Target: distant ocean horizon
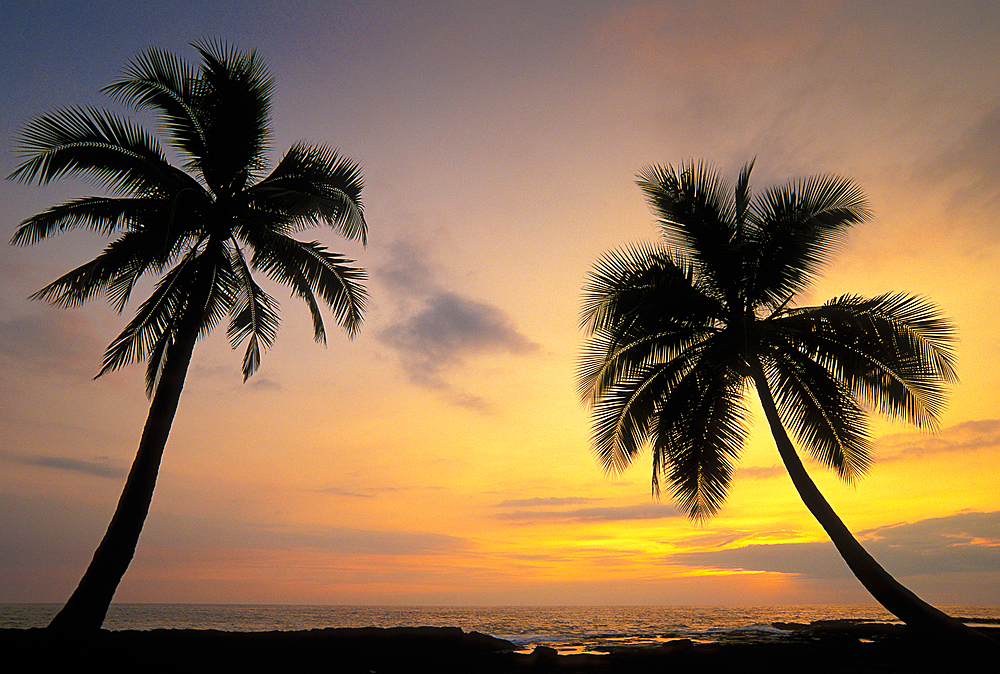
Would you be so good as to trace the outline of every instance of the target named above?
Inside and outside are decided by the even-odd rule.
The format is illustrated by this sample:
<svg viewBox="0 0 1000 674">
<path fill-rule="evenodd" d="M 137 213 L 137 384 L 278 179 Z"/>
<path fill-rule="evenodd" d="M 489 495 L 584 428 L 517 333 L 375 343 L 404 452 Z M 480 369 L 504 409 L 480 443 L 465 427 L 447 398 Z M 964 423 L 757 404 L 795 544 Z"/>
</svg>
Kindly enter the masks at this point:
<svg viewBox="0 0 1000 674">
<path fill-rule="evenodd" d="M 527 651 L 537 645 L 551 646 L 561 653 L 587 652 L 606 646 L 651 646 L 684 637 L 698 642 L 767 640 L 789 633 L 774 623 L 810 623 L 822 620 L 849 620 L 893 623 L 898 621 L 878 605 L 691 606 L 364 606 L 201 604 L 114 604 L 110 608 L 103 628 L 113 630 L 192 629 L 244 632 L 376 627 L 457 627 L 467 632 L 475 631 L 514 642 Z M 62 605 L 58 604 L 0 604 L 0 628 L 44 628 Z M 1000 606 L 940 606 L 947 614 L 976 623 L 996 625 L 1000 618 Z"/>
</svg>

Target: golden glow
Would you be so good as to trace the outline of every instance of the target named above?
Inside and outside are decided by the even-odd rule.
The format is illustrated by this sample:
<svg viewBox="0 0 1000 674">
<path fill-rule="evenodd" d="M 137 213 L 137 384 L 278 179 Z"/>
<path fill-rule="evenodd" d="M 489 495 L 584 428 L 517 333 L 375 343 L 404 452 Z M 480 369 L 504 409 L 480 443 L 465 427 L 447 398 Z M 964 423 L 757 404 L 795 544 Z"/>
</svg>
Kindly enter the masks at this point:
<svg viewBox="0 0 1000 674">
<path fill-rule="evenodd" d="M 864 9 L 856 19 L 818 2 L 787 12 L 761 12 L 723 1 L 724 11 L 681 3 L 566 3 L 574 9 L 547 13 L 542 2 L 516 17 L 490 5 L 488 22 L 420 5 L 358 15 L 297 17 L 278 34 L 241 16 L 209 17 L 193 10 L 194 33 L 161 45 L 128 16 L 120 34 L 140 37 L 94 51 L 103 38 L 90 25 L 117 23 L 94 7 L 95 23 L 69 31 L 58 16 L 12 18 L 11 81 L 36 83 L 14 97 L 1 137 L 11 138 L 25 118 L 65 105 L 114 105 L 96 96 L 128 58 L 151 43 L 190 56 L 184 41 L 202 35 L 245 35 L 275 74 L 275 148 L 301 138 L 337 146 L 362 164 L 371 244 L 365 250 L 322 230 L 302 233 L 359 260 L 370 272 L 371 307 L 361 334 L 352 342 L 328 323 L 328 346 L 314 344 L 308 311 L 281 291 L 282 327 L 258 374 L 244 386 L 222 327 L 198 346 L 163 461 L 153 505 L 136 557 L 119 591 L 119 601 L 468 604 L 767 603 L 868 601 L 792 488 L 752 398 L 751 434 L 724 511 L 710 521 L 695 524 L 675 512 L 666 489 L 659 504 L 651 497 L 648 453 L 622 475 L 604 475 L 589 449 L 589 420 L 574 387 L 580 288 L 594 260 L 608 249 L 657 235 L 633 176 L 644 165 L 705 158 L 732 175 L 753 155 L 757 188 L 818 172 L 852 176 L 868 193 L 876 217 L 852 232 L 802 303 L 817 303 L 844 293 L 871 295 L 896 290 L 928 296 L 959 326 L 959 384 L 935 435 L 881 420 L 873 422 L 876 463 L 867 477 L 851 488 L 807 460 L 813 478 L 850 529 L 922 583 L 919 592 L 935 603 L 1000 602 L 1000 566 L 974 561 L 997 549 L 1000 496 L 997 338 L 1000 193 L 996 160 L 998 107 L 982 93 L 1000 90 L 995 8 L 967 6 L 949 16 L 957 39 L 941 41 L 933 5 Z M 0 249 L 0 483 L 7 554 L 0 558 L 0 601 L 63 601 L 85 567 L 112 513 L 145 418 L 142 365 L 92 382 L 102 354 L 137 304 L 118 317 L 98 300 L 82 309 L 62 310 L 24 300 L 38 288 L 101 251 L 106 241 L 83 233 L 62 235 L 32 247 Z M 96 188 L 70 183 L 44 188 L 0 182 L 8 235 L 20 219 Z M 932 555 L 949 573 L 927 579 L 903 555 Z M 427 42 L 426 26 L 454 36 L 455 54 Z M 407 334 L 404 348 L 388 335 Z M 7 151 L 3 175 L 15 166 Z"/>
</svg>

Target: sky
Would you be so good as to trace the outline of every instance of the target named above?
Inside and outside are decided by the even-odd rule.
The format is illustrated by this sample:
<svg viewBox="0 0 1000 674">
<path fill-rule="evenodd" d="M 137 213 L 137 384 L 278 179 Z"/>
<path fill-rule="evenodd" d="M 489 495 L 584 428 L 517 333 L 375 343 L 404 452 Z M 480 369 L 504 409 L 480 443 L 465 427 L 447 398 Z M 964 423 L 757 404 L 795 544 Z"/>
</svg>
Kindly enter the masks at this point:
<svg viewBox="0 0 1000 674">
<path fill-rule="evenodd" d="M 865 479 L 850 487 L 810 459 L 805 464 L 835 510 L 889 572 L 934 604 L 1000 604 L 1000 371 L 996 358 L 1000 266 L 1000 5 L 988 2 L 319 2 L 300 0 L 147 3 L 0 0 L 0 174 L 16 168 L 15 137 L 29 118 L 67 106 L 100 106 L 153 125 L 99 93 L 137 53 L 156 46 L 195 60 L 190 41 L 215 37 L 258 52 L 274 76 L 272 164 L 297 140 L 333 145 L 363 167 L 367 248 L 319 228 L 305 233 L 366 267 L 371 301 L 361 333 L 352 341 L 329 320 L 328 345 L 315 344 L 306 306 L 280 289 L 282 329 L 248 383 L 222 329 L 198 343 L 137 554 L 115 597 L 124 602 L 475 605 L 733 605 L 871 603 L 791 487 L 754 399 L 751 435 L 724 510 L 698 524 L 650 493 L 649 453 L 621 474 L 605 475 L 590 449 L 588 416 L 573 382 L 584 336 L 578 328 L 581 290 L 594 263 L 605 251 L 658 236 L 634 177 L 646 166 L 705 159 L 731 178 L 753 157 L 756 189 L 819 173 L 850 177 L 864 189 L 875 217 L 854 230 L 798 305 L 809 306 L 846 293 L 908 292 L 931 300 L 957 326 L 958 377 L 936 433 L 872 418 L 875 464 Z M 80 230 L 27 247 L 0 246 L 0 602 L 63 602 L 75 587 L 113 513 L 147 413 L 142 364 L 94 380 L 104 350 L 136 310 L 141 294 L 119 315 L 100 298 L 71 311 L 27 299 L 34 291 L 100 252 L 107 240 Z M 98 188 L 73 179 L 39 186 L 0 181 L 0 224 L 8 240 L 23 218 Z"/>
</svg>

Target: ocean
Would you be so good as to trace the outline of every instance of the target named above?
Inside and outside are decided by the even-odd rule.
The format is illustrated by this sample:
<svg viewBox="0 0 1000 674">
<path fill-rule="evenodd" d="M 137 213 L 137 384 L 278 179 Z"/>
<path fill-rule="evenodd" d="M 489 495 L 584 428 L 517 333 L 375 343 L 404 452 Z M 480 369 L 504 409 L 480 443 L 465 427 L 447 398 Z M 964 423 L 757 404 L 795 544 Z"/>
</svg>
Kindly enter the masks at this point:
<svg viewBox="0 0 1000 674">
<path fill-rule="evenodd" d="M 170 604 L 112 604 L 103 628 L 112 630 L 198 629 L 247 632 L 333 628 L 438 626 L 480 632 L 511 641 L 528 651 L 538 644 L 553 647 L 563 654 L 589 652 L 604 647 L 634 647 L 653 646 L 673 639 L 687 638 L 697 642 L 770 640 L 789 633 L 772 623 L 808 623 L 820 620 L 846 620 L 896 622 L 893 617 L 878 606 L 859 605 L 710 607 L 639 606 L 484 607 L 244 605 Z M 0 628 L 44 627 L 61 606 L 54 604 L 0 604 Z M 1000 606 L 941 606 L 946 613 L 980 624 L 996 625 L 1000 620 Z"/>
</svg>

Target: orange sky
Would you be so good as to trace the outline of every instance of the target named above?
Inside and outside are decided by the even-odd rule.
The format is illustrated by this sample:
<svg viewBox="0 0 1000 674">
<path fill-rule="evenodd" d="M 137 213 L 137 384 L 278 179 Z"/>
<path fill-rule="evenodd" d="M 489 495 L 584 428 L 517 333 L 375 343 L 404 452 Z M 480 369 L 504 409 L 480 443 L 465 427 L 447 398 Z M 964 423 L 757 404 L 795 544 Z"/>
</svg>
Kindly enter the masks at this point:
<svg viewBox="0 0 1000 674">
<path fill-rule="evenodd" d="M 723 604 L 858 603 L 870 601 L 798 499 L 759 420 L 724 511 L 699 526 L 650 497 L 648 458 L 620 476 L 605 476 L 588 448 L 588 422 L 572 381 L 582 336 L 577 327 L 580 289 L 593 261 L 608 249 L 657 235 L 633 175 L 647 164 L 706 159 L 732 175 L 754 155 L 757 188 L 814 173 L 849 175 L 867 191 L 876 218 L 853 233 L 803 304 L 847 293 L 911 292 L 931 298 L 959 327 L 959 384 L 935 435 L 877 421 L 876 467 L 853 489 L 809 462 L 813 476 L 839 514 L 891 573 L 935 604 L 1000 604 L 1000 369 L 996 366 L 1000 201 L 1000 11 L 978 1 L 949 3 L 774 2 L 762 7 L 733 2 L 377 3 L 174 3 L 171 8 L 5 1 L 0 6 L 3 91 L 0 137 L 8 139 L 33 115 L 70 104 L 116 107 L 99 94 L 130 57 L 153 45 L 194 57 L 187 41 L 214 35 L 260 50 L 275 78 L 273 113 L 276 154 L 300 139 L 333 145 L 362 164 L 370 245 L 365 250 L 320 230 L 307 233 L 358 259 L 370 271 L 371 308 L 360 336 L 352 342 L 332 330 L 327 348 L 314 344 L 306 309 L 293 298 L 283 301 L 279 339 L 249 383 L 242 385 L 241 359 L 220 331 L 197 347 L 138 553 L 115 598 L 120 601 L 395 604 Z M 98 300 L 74 311 L 26 301 L 33 291 L 99 252 L 105 240 L 76 232 L 28 248 L 0 250 L 0 601 L 62 602 L 76 584 L 110 518 L 146 417 L 141 365 L 94 381 L 104 348 L 127 321 Z M 71 181 L 43 188 L 5 181 L 0 190 L 7 239 L 24 217 L 95 188 Z M 8 140 L 0 171 L 9 174 L 17 163 Z"/>
</svg>

